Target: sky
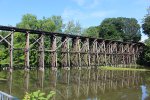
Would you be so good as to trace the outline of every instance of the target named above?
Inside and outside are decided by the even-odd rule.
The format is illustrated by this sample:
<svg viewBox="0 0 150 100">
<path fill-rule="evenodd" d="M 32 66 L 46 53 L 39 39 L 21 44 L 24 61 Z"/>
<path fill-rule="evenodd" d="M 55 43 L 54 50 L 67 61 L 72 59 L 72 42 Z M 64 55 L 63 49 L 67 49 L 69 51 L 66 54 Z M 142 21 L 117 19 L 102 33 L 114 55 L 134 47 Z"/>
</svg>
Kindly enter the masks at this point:
<svg viewBox="0 0 150 100">
<path fill-rule="evenodd" d="M 68 22 L 70 20 L 79 21 L 82 27 L 86 28 L 90 26 L 98 26 L 105 18 L 120 17 L 135 18 L 137 19 L 139 24 L 141 25 L 144 17 L 147 13 L 147 9 L 150 5 L 150 0 L 0 0 L 0 25 L 10 25 L 14 26 L 21 21 L 22 16 L 25 14 L 29 13 L 35 15 L 40 19 L 44 16 L 46 17 L 50 17 L 54 15 L 61 16 L 62 16 L 64 22 Z M 146 39 L 147 37 L 146 35 L 142 34 L 142 41 Z"/>
</svg>

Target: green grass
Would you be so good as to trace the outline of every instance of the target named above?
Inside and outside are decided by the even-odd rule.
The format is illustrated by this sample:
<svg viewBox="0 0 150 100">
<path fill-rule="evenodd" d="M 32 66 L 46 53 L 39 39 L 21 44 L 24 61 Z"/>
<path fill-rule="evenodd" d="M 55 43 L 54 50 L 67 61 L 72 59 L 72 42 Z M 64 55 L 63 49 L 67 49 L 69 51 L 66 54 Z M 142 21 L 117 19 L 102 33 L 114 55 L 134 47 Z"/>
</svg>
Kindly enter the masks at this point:
<svg viewBox="0 0 150 100">
<path fill-rule="evenodd" d="M 150 70 L 143 68 L 129 68 L 115 67 L 106 66 L 103 66 L 99 67 L 99 69 L 104 70 L 114 70 L 127 71 L 150 71 Z"/>
</svg>

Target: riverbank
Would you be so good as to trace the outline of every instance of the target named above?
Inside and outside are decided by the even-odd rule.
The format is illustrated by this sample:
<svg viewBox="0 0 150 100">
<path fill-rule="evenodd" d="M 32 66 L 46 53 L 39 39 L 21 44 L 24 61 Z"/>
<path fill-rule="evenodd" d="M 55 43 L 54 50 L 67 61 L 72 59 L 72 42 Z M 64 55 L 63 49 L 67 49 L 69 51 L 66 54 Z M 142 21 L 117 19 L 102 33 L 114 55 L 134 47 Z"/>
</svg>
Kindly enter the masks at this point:
<svg viewBox="0 0 150 100">
<path fill-rule="evenodd" d="M 118 67 L 104 66 L 100 66 L 99 69 L 104 70 L 113 70 L 126 71 L 150 71 L 149 69 L 145 68 L 128 68 Z"/>
</svg>

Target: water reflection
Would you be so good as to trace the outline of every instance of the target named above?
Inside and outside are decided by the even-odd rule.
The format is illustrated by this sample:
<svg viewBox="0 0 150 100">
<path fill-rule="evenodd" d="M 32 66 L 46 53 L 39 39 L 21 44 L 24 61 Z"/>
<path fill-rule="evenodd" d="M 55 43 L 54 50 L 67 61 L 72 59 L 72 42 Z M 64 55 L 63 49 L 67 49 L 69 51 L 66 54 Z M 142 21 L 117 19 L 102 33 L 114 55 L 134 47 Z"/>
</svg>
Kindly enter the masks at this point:
<svg viewBox="0 0 150 100">
<path fill-rule="evenodd" d="M 147 89 L 145 85 L 143 85 L 141 86 L 142 94 L 142 100 L 145 100 L 148 96 Z"/>
<path fill-rule="evenodd" d="M 12 73 L 10 71 L 8 74 L 8 84 L 9 90 L 9 94 L 12 94 Z"/>
<path fill-rule="evenodd" d="M 28 92 L 29 88 L 29 77 L 30 79 L 29 75 L 30 75 L 28 71 L 27 70 L 24 74 L 24 86 L 25 92 Z"/>
<path fill-rule="evenodd" d="M 41 71 L 32 71 L 28 72 L 20 71 L 14 71 L 14 73 L 9 73 L 8 76 L 8 82 L 7 80 L 8 85 L 0 82 L 0 90 L 7 92 L 9 91 L 9 93 L 19 97 L 20 98 L 22 98 L 25 93 L 25 92 L 29 92 L 38 90 L 39 89 L 47 93 L 51 90 L 56 91 L 56 94 L 53 100 L 98 100 L 102 99 L 107 100 L 140 100 L 144 100 L 148 98 L 148 94 L 146 86 L 150 85 L 146 83 L 145 78 L 143 72 L 131 71 L 111 71 L 92 69 L 87 69 L 77 70 L 79 69 L 68 70 L 60 69 L 62 70 L 54 71 L 46 70 L 45 72 Z M 9 86 L 9 89 L 7 88 L 2 88 L 2 84 L 5 87 Z"/>
</svg>

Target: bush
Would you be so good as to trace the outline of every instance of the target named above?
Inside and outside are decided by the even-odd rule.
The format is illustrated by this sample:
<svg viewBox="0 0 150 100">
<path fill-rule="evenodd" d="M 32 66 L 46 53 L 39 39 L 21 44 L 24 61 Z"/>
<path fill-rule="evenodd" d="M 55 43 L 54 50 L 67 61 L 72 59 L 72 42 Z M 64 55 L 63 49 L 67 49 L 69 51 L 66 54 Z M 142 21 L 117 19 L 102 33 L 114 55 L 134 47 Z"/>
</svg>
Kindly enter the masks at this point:
<svg viewBox="0 0 150 100">
<path fill-rule="evenodd" d="M 32 93 L 28 94 L 30 93 L 26 93 L 26 95 L 25 95 L 23 100 L 51 100 L 54 95 L 55 95 L 55 92 L 54 91 L 50 91 L 48 95 L 47 95 L 39 90 L 37 91 L 36 91 Z"/>
</svg>

